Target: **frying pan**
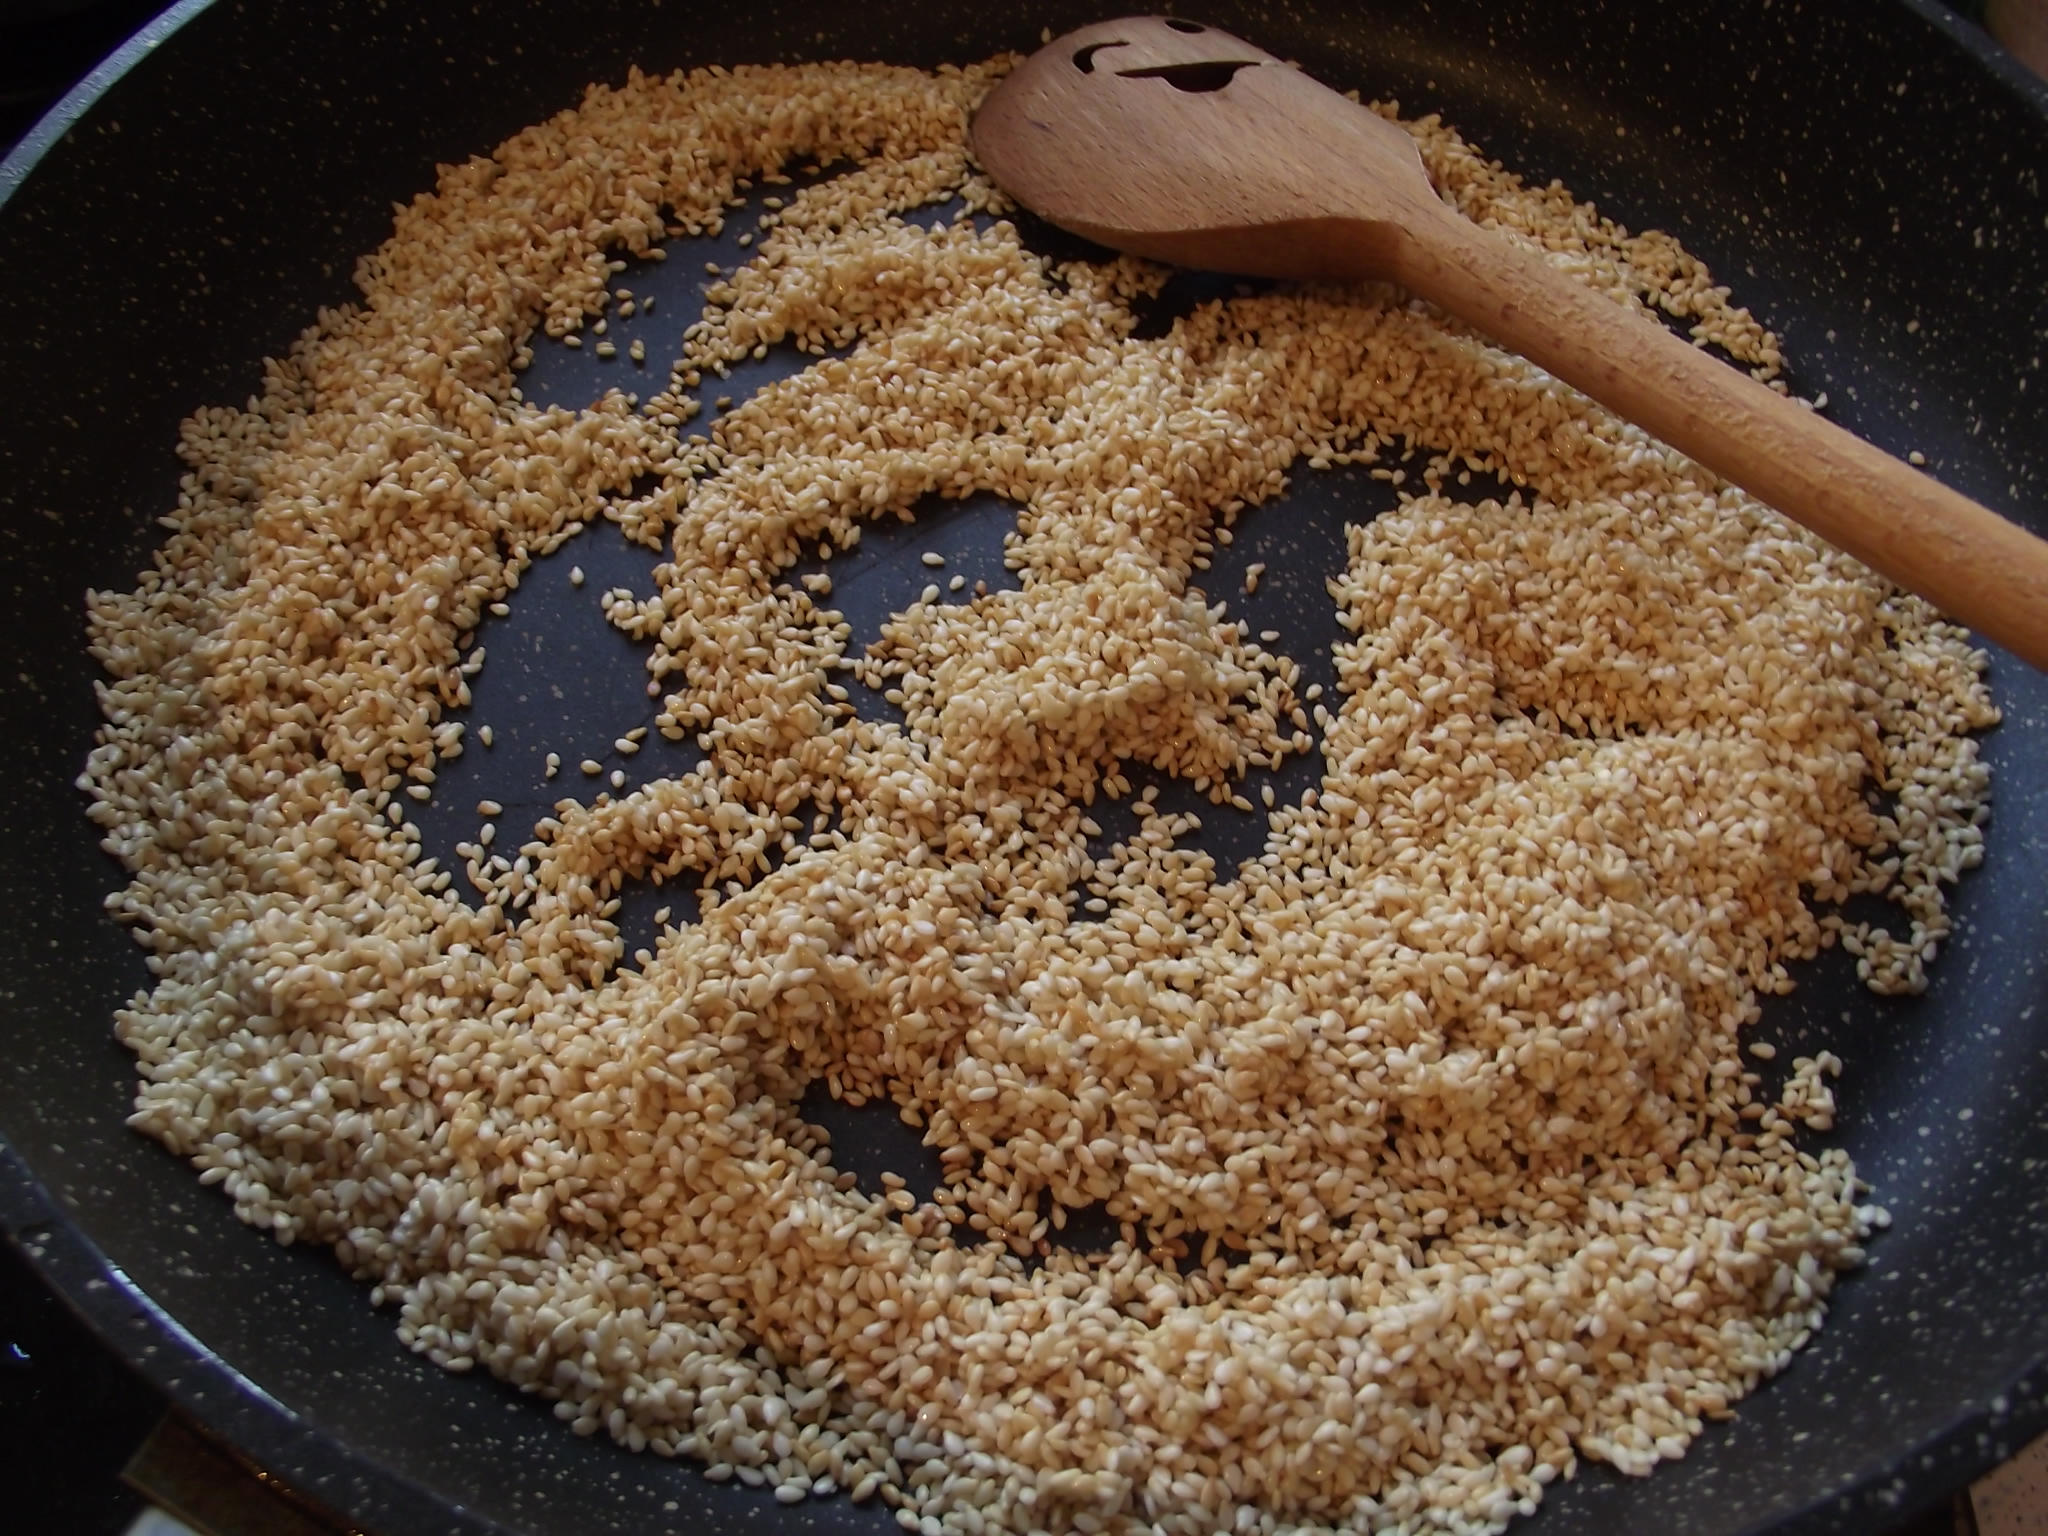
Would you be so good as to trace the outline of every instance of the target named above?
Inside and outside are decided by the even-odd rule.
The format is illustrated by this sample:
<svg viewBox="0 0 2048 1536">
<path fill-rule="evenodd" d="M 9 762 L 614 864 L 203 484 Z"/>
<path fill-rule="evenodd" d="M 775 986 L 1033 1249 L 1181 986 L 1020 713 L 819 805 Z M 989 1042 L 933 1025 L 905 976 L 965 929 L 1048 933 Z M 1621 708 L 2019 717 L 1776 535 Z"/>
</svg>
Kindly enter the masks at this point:
<svg viewBox="0 0 2048 1536">
<path fill-rule="evenodd" d="M 539 1403 L 413 1357 L 328 1256 L 260 1238 L 162 1148 L 124 1128 L 133 1068 L 110 1034 L 111 1012 L 146 980 L 138 951 L 100 907 L 117 880 L 73 789 L 97 720 L 81 614 L 86 588 L 130 584 L 176 491 L 176 422 L 196 406 L 239 399 L 320 305 L 346 301 L 352 261 L 388 233 L 391 203 L 431 185 L 434 165 L 482 151 L 628 69 L 850 55 L 926 65 L 1020 47 L 1095 17 L 1095 6 L 947 0 L 910 7 L 519 0 L 473 6 L 187 0 L 83 85 L 0 170 L 1 737 L 12 769 L 0 810 L 0 1212 L 11 1238 L 109 1341 L 204 1426 L 319 1503 L 381 1533 L 891 1530 L 886 1511 L 835 1500 L 796 1507 L 568 1432 Z M 1928 1 L 1729 0 L 1667 8 L 1634 0 L 1204 3 L 1194 10 L 1343 86 L 1435 110 L 1532 180 L 1555 176 L 1629 226 L 1672 229 L 1785 339 L 1797 392 L 1827 395 L 1837 420 L 2041 532 L 2048 521 L 2048 94 Z M 1983 739 L 1996 784 L 1988 859 L 1955 895 L 1956 933 L 1924 997 L 1886 1002 L 1862 991 L 1839 951 L 1800 969 L 1798 991 L 1768 1004 L 1762 1028 L 1786 1056 L 1828 1047 L 1846 1060 L 1839 1137 L 1897 1217 L 1811 1347 L 1678 1462 L 1641 1481 L 1586 1467 L 1523 1529 L 1558 1533 L 1867 1531 L 1967 1480 L 2048 1426 L 2048 681 L 1994 650 L 1990 680 L 2006 719 Z M 556 638 L 565 698 L 512 705 L 525 669 L 499 668 L 505 732 L 617 733 L 602 695 L 615 641 L 564 581 L 530 579 L 514 618 Z M 1271 538 L 1269 589 L 1320 591 L 1318 530 L 1360 513 L 1357 486 L 1307 475 L 1288 501 L 1251 517 L 1246 537 Z M 855 1170 L 908 1155 L 865 1119 L 834 1134 Z M 625 547 L 604 523 L 568 546 L 603 591 Z M 868 600 L 887 605 L 891 565 L 881 551 Z M 558 393 L 598 384 L 555 362 Z"/>
</svg>

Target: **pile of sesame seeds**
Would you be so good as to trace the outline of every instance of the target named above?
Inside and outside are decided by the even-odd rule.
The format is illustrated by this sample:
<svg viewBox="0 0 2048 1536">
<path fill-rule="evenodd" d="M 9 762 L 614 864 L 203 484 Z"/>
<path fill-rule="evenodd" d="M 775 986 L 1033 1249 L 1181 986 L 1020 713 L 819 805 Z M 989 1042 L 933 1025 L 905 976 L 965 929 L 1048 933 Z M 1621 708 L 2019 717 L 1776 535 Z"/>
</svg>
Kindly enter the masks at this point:
<svg viewBox="0 0 2048 1536">
<path fill-rule="evenodd" d="M 1840 938 L 1877 990 L 1914 990 L 1946 929 L 1942 887 L 1979 858 L 1987 781 L 1968 733 L 1995 719 L 1968 636 L 1693 464 L 1392 289 L 1280 290 L 1211 303 L 1144 339 L 1135 312 L 1163 274 L 1136 261 L 1053 263 L 1029 250 L 963 149 L 967 117 L 1004 63 L 933 73 L 842 64 L 638 76 L 442 175 L 358 270 L 362 301 L 320 316 L 247 407 L 195 416 L 169 539 L 136 590 L 91 600 L 107 724 L 82 783 L 131 883 L 109 901 L 148 947 L 156 982 L 118 1021 L 143 1075 L 135 1116 L 281 1242 L 325 1242 L 397 1308 L 411 1347 L 550 1398 L 564 1421 L 801 1500 L 882 1497 L 906 1530 L 941 1531 L 1496 1530 L 1584 1456 L 1643 1473 L 1790 1359 L 1882 1215 L 1839 1150 L 1798 1143 L 1832 1123 L 1834 1057 L 1801 1058 L 1774 1097 L 1739 1046 L 1790 962 Z M 605 616 L 646 644 L 661 733 L 703 751 L 694 772 L 559 805 L 508 858 L 471 859 L 465 900 L 404 817 L 461 747 L 476 626 L 532 563 L 600 516 L 667 552 L 653 598 L 604 593 Z M 720 226 L 738 184 L 807 160 L 846 168 L 783 199 L 649 401 L 539 410 L 514 389 L 536 328 L 570 339 L 599 315 L 616 262 Z M 1347 632 L 1328 700 L 1199 587 L 1216 545 L 1305 465 L 1364 464 L 1402 490 L 1399 510 L 1356 528 L 1329 592 Z M 1769 378 L 1776 344 L 1668 237 L 1629 235 L 1555 187 L 1531 190 L 1430 118 L 1410 125 L 1446 198 L 1627 304 L 1649 306 Z M 1016 590 L 921 598 L 855 656 L 828 584 L 783 574 L 932 492 L 1014 504 Z M 922 1125 L 947 1174 L 938 1189 L 862 1191 L 794 1106 L 815 1081 Z M 1300 802 L 1272 805 L 1264 853 L 1232 872 L 1128 773 L 1173 774 L 1240 814 L 1246 773 L 1315 751 L 1326 771 Z M 631 971 L 613 918 L 628 879 L 701 881 L 702 914 Z M 818 360 L 686 438 L 705 377 L 782 342 Z M 1057 1246 L 1069 1213 L 1099 1204 L 1123 1229 L 1106 1255 Z M 1903 938 L 1827 909 L 1869 891 L 1899 899 Z M 1095 858 L 1097 799 L 1131 801 L 1140 830 Z M 841 676 L 889 689 L 901 723 L 859 718 Z"/>
</svg>

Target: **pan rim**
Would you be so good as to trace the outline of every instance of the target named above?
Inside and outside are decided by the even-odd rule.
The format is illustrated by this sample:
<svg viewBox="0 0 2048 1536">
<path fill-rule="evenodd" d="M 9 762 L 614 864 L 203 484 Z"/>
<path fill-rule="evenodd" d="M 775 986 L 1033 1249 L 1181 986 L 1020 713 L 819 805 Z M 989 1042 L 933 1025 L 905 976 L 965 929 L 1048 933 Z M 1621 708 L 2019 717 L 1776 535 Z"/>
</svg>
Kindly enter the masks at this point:
<svg viewBox="0 0 2048 1536">
<path fill-rule="evenodd" d="M 213 5 L 216 0 L 181 0 L 156 16 L 96 66 L 40 118 L 0 162 L 0 209 L 4 209 L 39 163 L 102 96 L 190 20 Z"/>
<path fill-rule="evenodd" d="M 48 1287 L 113 1353 L 204 1430 L 331 1512 L 380 1528 L 388 1518 L 399 1532 L 431 1528 L 456 1536 L 517 1536 L 517 1532 L 405 1475 L 303 1418 L 184 1327 L 98 1246 L 0 1130 L 0 1231 Z M 1743 1528 L 1742 1536 L 1811 1536 L 1866 1528 L 1871 1516 L 1897 1515 L 1962 1487 L 2048 1429 L 2048 1356 L 2021 1365 L 2003 1393 L 1959 1413 L 1936 1434 L 1896 1451 L 1804 1505 Z M 124 43 L 59 100 L 0 162 L 0 213 L 47 156 L 112 87 L 214 4 L 216 0 L 178 0 Z M 1889 0 L 1892 5 L 1933 29 L 2026 110 L 2048 120 L 2048 83 L 2031 73 L 1989 35 L 1937 0 Z"/>
</svg>

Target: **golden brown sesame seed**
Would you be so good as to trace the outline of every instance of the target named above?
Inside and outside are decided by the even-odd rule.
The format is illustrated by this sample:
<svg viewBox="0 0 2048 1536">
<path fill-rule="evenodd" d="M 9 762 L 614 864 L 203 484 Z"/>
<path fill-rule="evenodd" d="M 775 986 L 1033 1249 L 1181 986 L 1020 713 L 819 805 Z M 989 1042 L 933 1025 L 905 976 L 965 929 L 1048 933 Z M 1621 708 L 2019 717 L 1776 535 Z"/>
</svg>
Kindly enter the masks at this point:
<svg viewBox="0 0 2048 1536">
<path fill-rule="evenodd" d="M 121 1013 L 120 1035 L 150 1059 L 135 1121 L 205 1167 L 245 1217 L 285 1239 L 326 1242 L 393 1301 L 410 1347 L 553 1397 L 569 1422 L 798 1500 L 834 1485 L 891 1502 L 907 1530 L 1117 1529 L 1136 1516 L 1164 1531 L 1416 1524 L 1493 1530 L 1586 1457 L 1645 1472 L 1791 1358 L 1884 1219 L 1839 1149 L 1799 1149 L 1835 1116 L 1833 1056 L 1800 1057 L 1771 1103 L 1737 1043 L 1790 961 L 1840 942 L 1877 990 L 1915 991 L 1949 926 L 1943 887 L 1981 857 L 1988 777 L 1969 733 L 1996 718 L 1966 635 L 1543 375 L 1386 290 L 1242 292 L 1139 337 L 1133 309 L 1166 275 L 1132 259 L 1052 265 L 1027 248 L 965 153 L 965 122 L 1001 63 L 947 72 L 815 64 L 628 77 L 406 204 L 356 306 L 325 313 L 268 378 L 260 410 L 202 412 L 186 429 L 203 458 L 148 588 L 92 598 L 111 707 L 87 780 L 131 880 L 122 914 L 177 950 L 178 975 Z M 496 853 L 494 822 L 440 871 L 388 796 L 460 750 L 464 628 L 574 533 L 604 516 L 669 553 L 653 598 L 605 606 L 647 649 L 663 737 L 702 743 L 696 769 L 555 807 Z M 610 249 L 718 227 L 729 197 L 813 154 L 849 169 L 786 198 L 751 263 L 716 281 L 649 418 L 613 393 L 586 411 L 542 410 L 508 393 L 530 337 L 601 330 Z M 1193 591 L 1191 575 L 1296 474 L 1403 453 L 1422 492 L 1351 533 L 1329 588 L 1343 628 L 1330 698 Z M 1407 125 L 1446 200 L 1622 302 L 1650 304 L 1768 376 L 1778 343 L 1670 236 L 1622 231 L 1555 185 L 1530 187 L 1431 118 Z M 1010 503 L 1016 589 L 892 614 L 870 651 L 785 572 L 809 546 L 853 548 L 866 521 L 979 488 Z M 1246 775 L 1311 750 L 1302 703 L 1325 734 L 1314 787 L 1285 804 L 1264 780 L 1265 852 L 1219 873 L 1149 784 L 1113 847 L 1085 809 L 1143 768 L 1247 811 Z M 809 1084 L 917 1118 L 947 1171 L 943 1189 L 863 1191 L 796 1107 Z M 780 343 L 814 363 L 679 445 L 685 391 Z M 690 876 L 703 912 L 621 970 L 624 884 Z M 1055 1247 L 1069 1210 L 1098 1204 L 1124 1233 L 1105 1257 Z M 1902 908 L 1893 933 L 1810 906 L 1882 891 Z M 903 706 L 885 727 L 847 708 L 846 671 Z M 333 540 L 300 507 L 381 507 L 402 502 Z M 1477 506 L 1443 492 L 1469 470 L 1525 487 Z M 145 657 L 217 655 L 202 685 Z M 955 194 L 989 221 L 911 219 Z M 1928 787 L 1880 818 L 1865 789 Z"/>
</svg>

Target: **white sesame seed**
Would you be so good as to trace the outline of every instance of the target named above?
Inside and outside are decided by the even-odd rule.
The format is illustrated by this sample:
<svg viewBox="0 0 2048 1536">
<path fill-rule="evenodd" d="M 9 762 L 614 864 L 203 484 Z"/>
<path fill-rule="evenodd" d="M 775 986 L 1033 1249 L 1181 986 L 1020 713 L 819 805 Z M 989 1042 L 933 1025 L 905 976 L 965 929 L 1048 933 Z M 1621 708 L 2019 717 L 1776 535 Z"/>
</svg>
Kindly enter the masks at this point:
<svg viewBox="0 0 2048 1536">
<path fill-rule="evenodd" d="M 961 135 L 1000 63 L 941 73 L 816 64 L 626 76 L 405 206 L 354 307 L 322 314 L 245 411 L 203 411 L 185 429 L 201 460 L 145 591 L 93 597 L 108 713 L 86 781 L 131 876 L 120 908 L 171 950 L 157 989 L 122 1011 L 120 1035 L 149 1060 L 135 1115 L 278 1239 L 332 1242 L 420 1353 L 553 1399 L 564 1422 L 797 1501 L 844 1485 L 925 1536 L 1140 1524 L 1175 1533 L 1411 1523 L 1494 1531 L 1586 1456 L 1644 1473 L 1790 1359 L 1886 1220 L 1839 1149 L 1801 1143 L 1834 1123 L 1836 1058 L 1799 1057 L 1773 1097 L 1742 1054 L 1758 1000 L 1823 943 L 1841 943 L 1877 991 L 1915 991 L 1948 927 L 1944 888 L 1982 855 L 1988 778 L 1970 734 L 1994 717 L 1968 637 L 1512 356 L 1378 291 L 1245 290 L 1142 337 L 1129 263 L 1049 270 L 1006 222 L 928 215 L 940 198 L 996 212 Z M 473 621 L 600 516 L 662 556 L 650 599 L 614 588 L 603 608 L 645 659 L 654 732 L 702 744 L 694 770 L 571 800 L 496 852 L 499 807 L 442 871 L 401 810 L 462 747 Z M 662 392 L 573 411 L 504 406 L 538 336 L 637 305 L 606 245 L 720 232 L 729 200 L 811 156 L 855 167 L 772 208 L 760 261 L 712 281 Z M 1610 295 L 1655 304 L 1749 369 L 1779 371 L 1778 343 L 1670 236 L 1627 232 L 1425 120 L 1407 125 L 1443 195 Z M 1414 491 L 1289 582 L 1334 603 L 1336 700 L 1188 583 L 1305 461 L 1407 484 Z M 797 563 L 924 496 L 973 490 L 1010 502 L 1013 587 L 978 605 L 913 604 L 865 648 Z M 916 1117 L 946 1172 L 939 1188 L 862 1187 L 796 1106 L 806 1085 Z M 1134 764 L 1243 812 L 1265 804 L 1264 852 L 1219 872 Z M 775 344 L 813 363 L 681 443 L 702 386 Z M 626 960 L 628 883 L 688 879 L 702 916 Z M 1084 1205 L 1122 1231 L 1106 1256 L 1060 1247 Z M 1841 900 L 1884 892 L 1902 908 L 1889 929 L 1843 919 Z M 880 727 L 850 708 L 847 672 L 901 708 Z M 1877 816 L 1862 786 L 1910 781 L 1929 793 Z M 1526 487 L 1503 504 L 1459 499 L 1473 473 Z M 1314 787 L 1285 800 L 1268 777 L 1314 765 Z M 203 685 L 147 658 L 211 656 Z M 308 524 L 309 504 L 377 514 Z"/>
</svg>

